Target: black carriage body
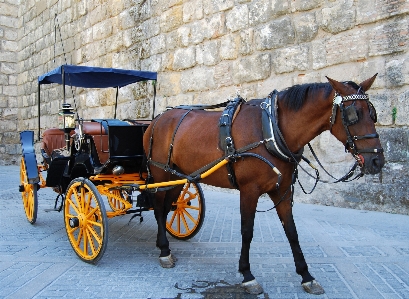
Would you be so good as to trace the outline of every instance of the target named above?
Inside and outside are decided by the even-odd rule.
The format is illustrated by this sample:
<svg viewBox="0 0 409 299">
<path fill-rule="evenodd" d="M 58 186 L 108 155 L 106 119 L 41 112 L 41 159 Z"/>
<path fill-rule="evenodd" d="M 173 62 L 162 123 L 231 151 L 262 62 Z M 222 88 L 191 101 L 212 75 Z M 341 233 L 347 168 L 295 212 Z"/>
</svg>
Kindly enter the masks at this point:
<svg viewBox="0 0 409 299">
<path fill-rule="evenodd" d="M 141 81 L 151 81 L 156 82 L 157 72 L 69 65 L 61 65 L 53 70 L 38 77 L 38 140 L 42 139 L 41 152 L 43 159 L 44 170 L 47 170 L 46 187 L 58 187 L 59 192 L 65 192 L 66 188 L 72 179 L 79 177 L 89 177 L 96 174 L 107 174 L 116 166 L 124 167 L 125 173 L 142 172 L 146 169 L 143 156 L 143 134 L 150 121 L 132 121 L 124 122 L 116 119 L 116 112 L 119 88 Z M 40 110 L 41 96 L 40 86 L 54 83 L 62 85 L 63 93 L 63 106 L 66 102 L 65 95 L 65 86 L 88 88 L 116 88 L 116 99 L 114 119 L 88 120 L 77 119 L 75 130 L 53 128 L 45 130 L 41 137 L 40 130 L 41 126 L 40 122 L 41 116 Z M 23 156 L 27 161 L 26 166 L 28 174 L 32 177 L 32 181 L 38 182 L 38 171 L 33 147 L 34 141 L 34 135 L 32 131 L 23 131 L 21 137 L 21 142 L 23 150 Z M 154 111 L 156 90 L 154 83 L 154 96 L 152 108 L 152 116 Z M 82 141 L 79 147 L 75 146 L 78 139 Z M 86 129 L 91 126 L 91 131 Z M 79 128 L 84 124 L 84 128 Z"/>
</svg>

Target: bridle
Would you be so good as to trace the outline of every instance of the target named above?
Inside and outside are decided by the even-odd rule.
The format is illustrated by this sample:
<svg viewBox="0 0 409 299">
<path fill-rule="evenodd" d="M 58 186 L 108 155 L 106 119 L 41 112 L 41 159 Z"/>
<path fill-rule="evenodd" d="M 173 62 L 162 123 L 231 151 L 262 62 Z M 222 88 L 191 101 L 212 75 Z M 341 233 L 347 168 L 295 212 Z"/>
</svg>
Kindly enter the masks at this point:
<svg viewBox="0 0 409 299">
<path fill-rule="evenodd" d="M 383 148 L 374 148 L 358 149 L 354 141 L 366 139 L 379 138 L 379 134 L 375 133 L 363 135 L 351 135 L 349 128 L 349 126 L 353 125 L 359 122 L 360 118 L 358 111 L 354 103 L 358 100 L 363 100 L 367 102 L 368 107 L 370 116 L 373 122 L 376 123 L 377 119 L 376 111 L 373 105 L 369 100 L 368 95 L 364 93 L 360 93 L 361 88 L 359 88 L 356 94 L 346 96 L 342 96 L 336 92 L 334 96 L 333 102 L 332 113 L 330 119 L 330 132 L 335 121 L 337 112 L 339 107 L 341 115 L 342 123 L 346 133 L 347 137 L 345 145 L 345 149 L 346 151 L 350 150 L 351 153 L 357 161 L 360 166 L 362 167 L 364 163 L 361 153 L 383 153 Z M 354 102 L 350 105 L 345 107 L 344 103 L 350 101 Z"/>
</svg>

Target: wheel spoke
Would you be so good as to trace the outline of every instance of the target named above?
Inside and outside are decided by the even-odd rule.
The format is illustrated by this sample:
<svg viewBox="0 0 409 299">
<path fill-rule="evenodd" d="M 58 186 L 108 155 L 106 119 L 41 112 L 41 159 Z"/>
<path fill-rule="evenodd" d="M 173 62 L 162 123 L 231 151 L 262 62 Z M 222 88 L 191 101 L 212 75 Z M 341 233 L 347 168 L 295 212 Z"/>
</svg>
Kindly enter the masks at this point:
<svg viewBox="0 0 409 299">
<path fill-rule="evenodd" d="M 90 229 L 89 229 L 85 232 L 87 232 L 87 236 L 89 248 L 91 249 L 92 255 L 95 255 L 96 251 L 97 251 L 95 247 L 94 240 L 90 232 Z"/>
<path fill-rule="evenodd" d="M 195 218 L 194 220 L 194 218 L 188 211 L 184 210 L 183 211 L 183 215 L 184 213 L 187 217 L 188 216 L 189 219 L 194 223 L 196 223 L 197 222 Z"/>
<path fill-rule="evenodd" d="M 185 217 L 183 213 L 179 213 L 181 214 L 181 217 L 183 221 L 184 226 L 186 230 L 186 232 L 189 232 L 190 230 L 187 222 Z"/>
<path fill-rule="evenodd" d="M 71 199 L 72 198 L 67 197 L 66 200 L 66 204 L 65 202 L 66 206 L 68 204 L 69 207 L 73 207 L 72 208 L 76 213 L 77 215 L 81 213 L 80 212 L 75 204 Z M 75 198 L 75 193 L 74 196 Z"/>
</svg>

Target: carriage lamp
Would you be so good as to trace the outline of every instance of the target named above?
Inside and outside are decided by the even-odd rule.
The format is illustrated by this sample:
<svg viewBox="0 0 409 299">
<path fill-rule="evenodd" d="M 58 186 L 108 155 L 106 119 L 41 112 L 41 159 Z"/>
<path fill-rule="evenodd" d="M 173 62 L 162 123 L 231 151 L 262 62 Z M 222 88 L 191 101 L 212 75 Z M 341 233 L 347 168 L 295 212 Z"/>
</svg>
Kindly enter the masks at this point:
<svg viewBox="0 0 409 299">
<path fill-rule="evenodd" d="M 70 137 L 69 135 L 72 130 L 75 129 L 75 113 L 71 110 L 73 110 L 70 104 L 68 103 L 62 103 L 62 108 L 59 113 L 58 120 L 59 125 L 59 129 L 64 130 L 65 135 L 66 149 L 68 152 L 70 148 Z"/>
<path fill-rule="evenodd" d="M 73 109 L 69 103 L 62 103 L 62 108 L 59 112 L 58 123 L 59 121 L 59 129 L 61 129 L 68 133 L 72 130 L 75 129 L 75 113 L 72 111 Z"/>
</svg>

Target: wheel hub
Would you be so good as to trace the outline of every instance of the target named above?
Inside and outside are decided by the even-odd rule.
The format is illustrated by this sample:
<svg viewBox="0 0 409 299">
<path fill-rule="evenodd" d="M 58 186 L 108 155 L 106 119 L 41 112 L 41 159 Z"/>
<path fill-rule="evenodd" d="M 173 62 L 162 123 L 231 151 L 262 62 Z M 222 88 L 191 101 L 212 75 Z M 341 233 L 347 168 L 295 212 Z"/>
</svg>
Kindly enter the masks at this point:
<svg viewBox="0 0 409 299">
<path fill-rule="evenodd" d="M 74 218 L 70 218 L 69 221 L 69 225 L 71 228 L 75 228 L 79 226 L 79 219 L 76 217 L 72 217 Z"/>
</svg>

